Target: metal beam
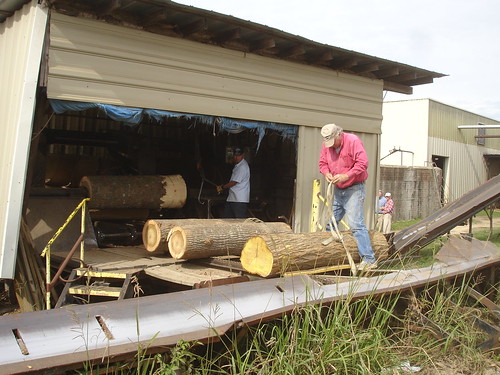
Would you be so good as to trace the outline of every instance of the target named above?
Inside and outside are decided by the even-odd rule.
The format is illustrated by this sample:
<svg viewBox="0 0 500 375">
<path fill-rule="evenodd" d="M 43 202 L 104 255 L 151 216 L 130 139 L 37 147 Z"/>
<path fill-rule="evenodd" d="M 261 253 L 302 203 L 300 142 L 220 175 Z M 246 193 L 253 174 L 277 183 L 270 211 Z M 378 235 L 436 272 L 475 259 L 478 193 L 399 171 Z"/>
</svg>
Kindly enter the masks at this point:
<svg viewBox="0 0 500 375">
<path fill-rule="evenodd" d="M 405 252 L 417 246 L 423 247 L 431 242 L 438 237 L 444 234 L 465 220 L 471 217 L 478 212 L 500 199 L 500 175 L 497 175 L 478 187 L 468 192 L 458 199 L 448 204 L 421 221 L 400 231 L 394 235 L 393 242 L 394 249 L 399 252 Z"/>
</svg>

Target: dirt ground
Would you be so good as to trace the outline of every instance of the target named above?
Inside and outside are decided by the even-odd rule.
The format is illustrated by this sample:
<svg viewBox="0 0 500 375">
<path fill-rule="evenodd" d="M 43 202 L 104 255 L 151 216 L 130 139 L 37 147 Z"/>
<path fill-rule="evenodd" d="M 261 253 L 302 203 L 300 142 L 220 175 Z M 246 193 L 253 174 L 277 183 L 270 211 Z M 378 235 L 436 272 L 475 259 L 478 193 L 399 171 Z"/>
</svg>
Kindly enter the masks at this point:
<svg viewBox="0 0 500 375">
<path fill-rule="evenodd" d="M 472 218 L 472 233 L 479 231 L 486 230 L 490 228 L 490 218 L 486 215 L 477 215 Z M 450 231 L 451 234 L 455 234 L 468 233 L 469 231 L 469 220 L 466 220 L 463 225 L 459 225 L 454 228 Z M 493 217 L 492 227 L 497 229 L 500 225 L 500 217 Z M 499 212 L 500 210 L 496 211 Z"/>
</svg>

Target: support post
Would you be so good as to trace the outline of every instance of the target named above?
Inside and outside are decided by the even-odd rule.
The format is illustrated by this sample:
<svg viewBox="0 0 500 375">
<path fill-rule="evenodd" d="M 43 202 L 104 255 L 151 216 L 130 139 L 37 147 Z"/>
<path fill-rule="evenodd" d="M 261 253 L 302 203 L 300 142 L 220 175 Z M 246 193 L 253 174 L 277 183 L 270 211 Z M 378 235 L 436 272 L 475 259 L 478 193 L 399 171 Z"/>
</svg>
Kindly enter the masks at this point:
<svg viewBox="0 0 500 375">
<path fill-rule="evenodd" d="M 50 298 L 51 300 L 51 296 L 50 287 L 51 289 L 50 283 L 51 285 L 50 266 L 51 261 L 50 258 L 50 246 L 49 244 L 46 248 L 46 252 L 45 256 L 46 260 L 46 306 L 47 310 L 51 310 L 51 303 Z"/>
<path fill-rule="evenodd" d="M 319 195 L 321 187 L 321 185 L 319 179 L 314 179 L 313 181 L 312 198 L 312 206 L 311 215 L 310 228 L 310 232 L 316 232 L 318 228 L 319 214 L 319 210 L 320 200 Z"/>
<path fill-rule="evenodd" d="M 86 200 L 84 200 L 81 209 L 82 210 L 81 215 L 81 232 L 82 240 L 80 244 L 80 267 L 83 268 L 84 266 L 84 247 L 85 221 L 85 214 L 86 204 Z"/>
</svg>

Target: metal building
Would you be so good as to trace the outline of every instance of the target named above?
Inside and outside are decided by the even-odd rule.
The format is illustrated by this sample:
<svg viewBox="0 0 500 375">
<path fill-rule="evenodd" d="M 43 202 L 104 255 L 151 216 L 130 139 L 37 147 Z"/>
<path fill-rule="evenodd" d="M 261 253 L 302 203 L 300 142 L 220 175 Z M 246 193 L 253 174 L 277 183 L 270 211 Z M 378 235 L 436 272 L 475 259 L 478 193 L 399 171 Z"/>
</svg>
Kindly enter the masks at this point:
<svg viewBox="0 0 500 375">
<path fill-rule="evenodd" d="M 388 102 L 384 103 L 383 112 L 381 147 L 381 165 L 426 166 L 435 166 L 442 169 L 442 192 L 441 201 L 445 203 L 453 201 L 482 184 L 499 173 L 500 169 L 500 121 L 489 118 L 430 99 L 419 99 Z"/>
<path fill-rule="evenodd" d="M 206 155 L 211 158 L 233 142 L 244 140 L 250 147 L 250 157 L 256 160 L 252 177 L 254 191 L 259 192 L 276 207 L 272 216 L 286 216 L 295 231 L 308 231 L 313 179 L 320 178 L 317 163 L 321 142 L 319 127 L 332 121 L 361 137 L 371 161 L 365 209 L 369 227 L 373 227 L 373 208 L 377 185 L 383 90 L 410 94 L 414 85 L 430 83 L 442 74 L 312 41 L 268 27 L 221 14 L 162 0 L 87 1 L 81 0 L 15 0 L 0 4 L 0 124 L 4 132 L 1 143 L 0 198 L 0 278 L 13 278 L 20 222 L 35 186 L 60 179 L 59 185 L 82 176 L 77 173 L 85 160 L 85 172 L 97 173 L 103 162 L 100 158 L 106 143 L 125 148 L 138 173 L 170 172 L 173 165 L 189 177 L 195 174 L 194 144 L 213 145 Z M 168 124 L 168 129 L 146 124 L 140 130 L 148 133 L 129 132 L 122 119 L 113 121 L 102 108 L 124 108 L 162 110 L 161 124 Z M 221 127 L 228 124 L 255 131 L 239 138 L 231 133 L 219 136 Z M 54 110 L 56 104 L 74 104 L 95 106 L 86 112 Z M 50 171 L 63 172 L 62 162 L 68 171 L 65 176 L 48 175 Z M 196 190 L 200 184 L 194 177 L 186 179 Z M 109 169 L 101 168 L 99 173 L 110 173 Z M 267 168 L 274 159 L 273 170 Z"/>
</svg>

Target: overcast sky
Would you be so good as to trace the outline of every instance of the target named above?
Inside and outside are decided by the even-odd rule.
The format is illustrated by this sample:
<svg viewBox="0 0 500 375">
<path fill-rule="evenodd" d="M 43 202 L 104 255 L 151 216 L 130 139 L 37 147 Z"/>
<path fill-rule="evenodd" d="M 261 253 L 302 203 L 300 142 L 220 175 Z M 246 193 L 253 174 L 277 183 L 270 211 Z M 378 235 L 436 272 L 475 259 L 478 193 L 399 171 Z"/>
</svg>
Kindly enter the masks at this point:
<svg viewBox="0 0 500 375">
<path fill-rule="evenodd" d="M 384 100 L 400 100 L 416 98 L 430 98 L 449 105 L 500 121 L 500 20 L 500 1 L 494 0 L 294 0 L 176 0 L 176 2 L 214 11 L 259 23 L 319 42 L 448 75 L 434 80 L 431 84 L 415 86 L 411 96 L 388 92 Z"/>
</svg>

